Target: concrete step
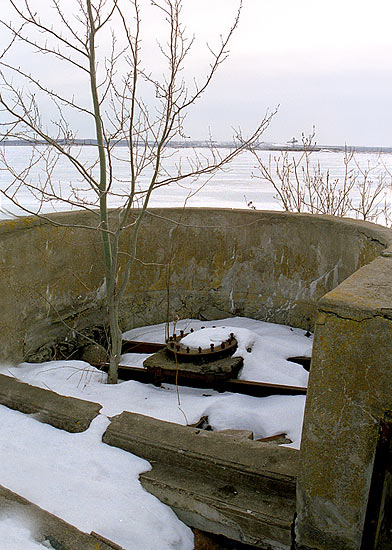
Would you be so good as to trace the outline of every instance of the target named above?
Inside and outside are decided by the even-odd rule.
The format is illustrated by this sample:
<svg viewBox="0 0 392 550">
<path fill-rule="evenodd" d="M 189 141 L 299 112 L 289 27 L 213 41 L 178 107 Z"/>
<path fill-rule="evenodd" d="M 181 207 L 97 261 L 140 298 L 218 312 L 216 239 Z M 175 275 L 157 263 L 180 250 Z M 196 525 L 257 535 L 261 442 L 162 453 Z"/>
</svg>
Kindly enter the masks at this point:
<svg viewBox="0 0 392 550">
<path fill-rule="evenodd" d="M 226 484 L 220 479 L 160 464 L 154 464 L 152 470 L 141 475 L 140 479 L 143 487 L 173 509 L 179 518 L 191 527 L 215 534 L 260 548 L 273 550 L 282 549 L 289 550 L 291 543 L 291 528 L 295 513 L 295 497 L 283 494 L 267 493 L 237 482 L 233 485 Z"/>
<path fill-rule="evenodd" d="M 171 507 L 186 524 L 200 530 L 213 533 L 267 550 L 289 550 L 291 545 L 291 530 L 296 508 L 295 491 L 299 452 L 294 450 L 247 439 L 240 434 L 238 438 L 231 433 L 205 431 L 158 420 L 134 413 L 124 412 L 112 419 L 103 437 L 104 442 L 121 448 L 148 460 L 153 466 L 152 470 L 141 475 L 140 479 L 145 488 Z"/>
<path fill-rule="evenodd" d="M 238 438 L 218 432 L 212 432 L 159 420 L 138 414 L 125 411 L 113 418 L 103 437 L 105 443 L 121 448 L 146 459 L 153 463 L 166 464 L 174 468 L 179 468 L 218 478 L 228 484 L 246 484 L 256 489 L 295 496 L 299 452 L 293 449 L 270 445 L 262 442 Z"/>
<path fill-rule="evenodd" d="M 28 414 L 34 414 L 36 419 L 44 423 L 48 423 L 55 427 L 74 433 L 82 432 L 88 429 L 92 420 L 98 415 L 102 407 L 100 404 L 71 397 L 63 396 L 49 390 L 33 386 L 23 382 L 15 378 L 0 374 L 0 404 L 12 409 Z"/>
</svg>

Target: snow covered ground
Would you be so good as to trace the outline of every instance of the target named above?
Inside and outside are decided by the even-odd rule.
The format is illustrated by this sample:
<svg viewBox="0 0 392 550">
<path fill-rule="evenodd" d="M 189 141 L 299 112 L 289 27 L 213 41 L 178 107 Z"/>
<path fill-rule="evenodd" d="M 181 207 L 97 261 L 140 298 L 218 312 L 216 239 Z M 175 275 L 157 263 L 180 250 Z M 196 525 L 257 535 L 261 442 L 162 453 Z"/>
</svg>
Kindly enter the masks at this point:
<svg viewBox="0 0 392 550">
<path fill-rule="evenodd" d="M 79 434 L 72 434 L 38 422 L 29 416 L 1 407 L 0 446 L 3 456 L 0 483 L 8 488 L 86 532 L 95 531 L 121 545 L 128 550 L 141 549 L 145 550 L 168 549 L 187 550 L 193 548 L 191 531 L 177 519 L 174 513 L 142 488 L 138 480 L 139 473 L 150 469 L 149 463 L 129 453 L 101 443 L 101 438 L 109 422 L 105 415 L 99 415 L 92 423 L 88 430 Z"/>
<path fill-rule="evenodd" d="M 289 446 L 299 449 L 305 400 L 303 395 L 259 398 L 230 393 L 220 394 L 211 390 L 181 387 L 178 395 L 175 386 L 165 385 L 159 388 L 129 380 L 114 386 L 104 384 L 106 375 L 82 361 L 58 361 L 39 364 L 24 363 L 15 367 L 4 366 L 0 368 L 1 373 L 59 393 L 101 403 L 103 408 L 88 430 L 80 434 L 71 434 L 39 422 L 32 417 L 0 406 L 0 449 L 1 457 L 0 484 L 21 495 L 86 532 L 95 531 L 129 550 L 191 550 L 193 546 L 193 533 L 178 520 L 172 511 L 143 489 L 138 480 L 139 473 L 150 469 L 149 463 L 129 453 L 103 444 L 101 438 L 109 422 L 109 417 L 126 410 L 181 424 L 192 424 L 206 414 L 214 431 L 228 428 L 253 430 L 255 439 L 285 433 L 292 442 Z M 244 356 L 244 366 L 240 377 L 244 379 L 306 386 L 307 373 L 303 368 L 285 359 L 292 355 L 310 355 L 312 342 L 302 330 L 243 318 L 200 323 L 196 320 L 185 320 L 177 322 L 175 330 L 206 327 L 193 335 L 195 345 L 207 344 L 223 334 L 234 332 L 239 344 L 236 354 Z M 164 341 L 164 324 L 130 330 L 124 335 L 129 339 L 157 342 Z M 18 547 L 16 542 L 9 550 L 36 550 L 44 547 L 32 541 Z M 25 527 L 15 523 L 15 537 L 28 533 Z M 4 528 L 12 520 L 0 517 L 0 539 Z M 137 358 L 129 357 L 123 361 L 133 364 Z"/>
<path fill-rule="evenodd" d="M 48 541 L 44 541 L 41 543 L 36 542 L 32 537 L 32 533 L 34 532 L 34 526 L 27 524 L 25 520 L 11 515 L 0 517 L 0 538 L 2 550 L 36 550 L 53 549 L 53 546 Z"/>
</svg>

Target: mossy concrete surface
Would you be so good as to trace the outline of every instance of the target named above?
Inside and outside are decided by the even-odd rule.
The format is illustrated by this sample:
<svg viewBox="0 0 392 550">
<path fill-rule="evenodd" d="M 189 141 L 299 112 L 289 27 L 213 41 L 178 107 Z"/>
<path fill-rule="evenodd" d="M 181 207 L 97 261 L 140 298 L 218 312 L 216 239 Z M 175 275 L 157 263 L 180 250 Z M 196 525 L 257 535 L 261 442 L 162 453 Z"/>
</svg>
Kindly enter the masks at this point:
<svg viewBox="0 0 392 550">
<path fill-rule="evenodd" d="M 361 545 L 380 423 L 387 412 L 392 410 L 392 259 L 386 251 L 385 257 L 381 256 L 355 273 L 320 301 L 315 333 L 310 382 L 307 397 L 298 484 L 298 504 L 297 542 L 299 547 L 326 550 L 359 550 Z"/>
<path fill-rule="evenodd" d="M 319 217 L 303 214 L 205 208 L 201 209 L 151 209 L 145 217 L 137 243 L 137 255 L 120 313 L 122 329 L 166 321 L 168 317 L 192 317 L 207 319 L 239 315 L 311 329 L 316 315 L 318 299 L 363 265 L 371 261 L 392 242 L 389 230 L 373 224 L 324 216 Z M 0 360 L 18 362 L 26 359 L 39 361 L 70 356 L 80 341 L 80 333 L 89 328 L 107 324 L 107 314 L 102 302 L 104 275 L 98 216 L 90 211 L 50 214 L 53 224 L 41 219 L 25 218 L 0 222 L 0 323 L 1 335 Z M 129 233 L 124 230 L 121 241 L 122 260 L 130 249 Z"/>
<path fill-rule="evenodd" d="M 30 385 L 8 376 L 0 375 L 0 404 L 27 414 L 34 415 L 37 420 L 72 433 L 78 433 L 87 430 L 90 425 L 92 420 L 98 415 L 102 405 L 93 402 L 82 400 L 72 397 L 63 396 L 49 390 Z"/>
</svg>

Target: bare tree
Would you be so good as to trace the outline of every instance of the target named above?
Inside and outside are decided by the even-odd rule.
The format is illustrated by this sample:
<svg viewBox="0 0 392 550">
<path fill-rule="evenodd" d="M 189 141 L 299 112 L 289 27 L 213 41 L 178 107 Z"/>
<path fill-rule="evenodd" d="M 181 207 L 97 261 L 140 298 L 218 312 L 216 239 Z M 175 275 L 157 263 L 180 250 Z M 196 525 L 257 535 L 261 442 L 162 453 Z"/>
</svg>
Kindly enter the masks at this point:
<svg viewBox="0 0 392 550">
<path fill-rule="evenodd" d="M 357 201 L 352 203 L 352 210 L 358 218 L 369 221 L 376 221 L 382 216 L 386 224 L 390 222 L 388 214 L 388 203 L 387 196 L 391 189 L 391 178 L 386 170 L 377 173 L 373 176 L 378 167 L 377 164 L 370 165 L 369 161 L 365 168 L 361 167 L 353 155 L 356 168 L 356 183 L 357 193 L 359 197 Z"/>
<path fill-rule="evenodd" d="M 256 166 L 258 171 L 255 177 L 269 182 L 277 193 L 276 197 L 285 211 L 298 212 L 308 212 L 314 214 L 324 214 L 342 217 L 352 215 L 363 220 L 374 221 L 383 216 L 387 219 L 385 204 L 385 199 L 388 188 L 387 172 L 379 172 L 380 167 L 379 163 L 364 168 L 360 166 L 352 149 L 345 147 L 343 158 L 343 177 L 332 177 L 329 169 L 323 170 L 319 162 L 313 163 L 311 158 L 316 146 L 314 128 L 312 133 L 308 136 L 302 133 L 302 144 L 296 156 L 287 150 L 281 151 L 279 155 L 270 157 L 267 164 L 255 148 L 251 148 L 257 162 Z M 372 175 L 378 170 L 379 174 L 375 174 L 376 181 Z"/>
<path fill-rule="evenodd" d="M 249 137 L 243 138 L 239 132 L 235 135 L 237 146 L 228 152 L 222 152 L 211 144 L 208 155 L 196 155 L 177 165 L 174 173 L 166 170 L 164 160 L 173 150 L 168 148 L 174 139 L 184 138 L 184 119 L 186 114 L 204 94 L 220 66 L 228 56 L 228 44 L 238 24 L 241 8 L 241 3 L 232 25 L 216 49 L 210 48 L 211 60 L 203 80 L 186 79 L 185 68 L 194 40 L 187 37 L 181 20 L 182 0 L 151 0 L 151 5 L 166 27 L 166 40 L 158 45 L 159 53 L 164 63 L 162 74 L 158 75 L 144 67 L 142 56 L 142 3 L 137 0 L 49 0 L 44 4 L 33 0 L 7 0 L 14 13 L 11 21 L 1 20 L 3 31 L 9 35 L 9 41 L 0 56 L 1 93 L 0 98 L 2 140 L 18 139 L 31 143 L 31 157 L 27 165 L 19 169 L 10 163 L 4 150 L 2 156 L 3 165 L 12 175 L 12 183 L 2 190 L 3 194 L 26 214 L 39 216 L 55 223 L 45 211 L 47 205 L 61 204 L 98 213 L 94 230 L 100 231 L 104 264 L 104 280 L 110 338 L 110 361 L 108 381 L 115 384 L 121 349 L 121 334 L 119 326 L 119 306 L 128 282 L 131 267 L 136 257 L 137 237 L 152 194 L 157 188 L 210 175 L 227 166 L 232 159 L 256 142 L 271 120 L 272 114 L 267 114 Z M 73 123 L 76 117 L 87 120 L 94 133 L 95 159 L 89 163 L 83 161 L 79 148 L 75 146 L 76 133 Z M 54 170 L 60 158 L 65 159 L 77 176 L 77 180 L 65 186 L 55 179 Z M 69 91 L 67 84 L 54 86 L 50 85 L 51 77 L 72 70 L 74 81 L 79 83 L 76 90 Z M 131 231 L 130 249 L 127 253 L 120 249 L 120 237 L 125 228 Z M 33 69 L 36 65 L 32 51 L 48 66 L 47 72 Z M 38 164 L 44 167 L 40 181 L 30 178 L 31 171 Z M 31 207 L 20 197 L 27 192 L 38 201 L 36 208 Z M 116 174 L 115 165 L 125 160 L 127 174 Z M 110 197 L 116 198 L 115 216 L 109 217 Z M 119 154 L 118 144 L 126 145 L 126 158 Z M 125 266 L 120 270 L 119 258 L 126 254 Z M 23 51 L 24 56 L 20 65 L 14 61 Z"/>
</svg>

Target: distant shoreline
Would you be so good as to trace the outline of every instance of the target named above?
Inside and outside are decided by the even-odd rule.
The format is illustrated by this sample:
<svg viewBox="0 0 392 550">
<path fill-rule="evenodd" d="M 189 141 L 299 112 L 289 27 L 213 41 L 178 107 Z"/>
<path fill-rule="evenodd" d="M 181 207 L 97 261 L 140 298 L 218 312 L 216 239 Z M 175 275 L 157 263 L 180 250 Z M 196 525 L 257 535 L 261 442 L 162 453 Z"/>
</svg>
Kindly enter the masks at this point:
<svg viewBox="0 0 392 550">
<path fill-rule="evenodd" d="M 217 148 L 232 148 L 236 145 L 232 142 L 228 142 L 212 141 L 214 142 L 190 140 L 188 141 L 175 141 L 171 142 L 166 146 L 174 148 L 208 148 L 212 145 Z M 253 147 L 258 150 L 275 151 L 302 152 L 306 149 L 301 145 L 280 144 L 263 142 Z M 349 151 L 375 153 L 392 153 L 392 147 L 356 146 L 347 146 Z M 13 140 L 5 140 L 0 143 L 1 146 L 42 146 L 47 145 L 45 141 Z M 321 152 L 345 152 L 346 145 L 317 145 L 310 147 L 310 151 Z M 73 146 L 96 146 L 97 142 L 93 139 L 75 139 L 72 143 Z M 123 147 L 129 146 L 127 142 L 124 140 L 116 143 L 116 146 Z M 64 140 L 57 140 L 58 145 L 65 144 Z"/>
</svg>

